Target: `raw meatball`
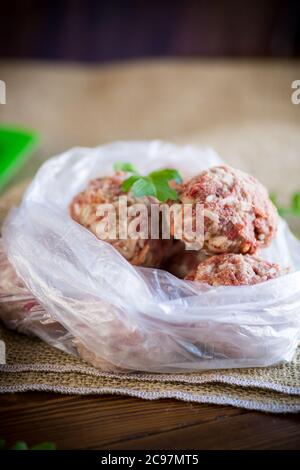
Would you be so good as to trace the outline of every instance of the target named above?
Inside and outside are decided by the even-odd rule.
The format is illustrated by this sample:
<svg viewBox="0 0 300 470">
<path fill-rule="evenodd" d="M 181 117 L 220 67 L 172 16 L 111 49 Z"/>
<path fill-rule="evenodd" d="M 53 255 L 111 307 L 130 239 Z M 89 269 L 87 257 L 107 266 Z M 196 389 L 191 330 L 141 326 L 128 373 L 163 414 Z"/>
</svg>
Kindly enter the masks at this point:
<svg viewBox="0 0 300 470">
<path fill-rule="evenodd" d="M 201 248 L 209 254 L 233 253 L 254 254 L 259 247 L 268 246 L 276 233 L 277 223 L 277 211 L 268 197 L 268 193 L 264 186 L 253 177 L 243 172 L 224 165 L 211 168 L 203 172 L 181 185 L 179 198 L 182 203 L 199 203 L 203 205 L 204 213 L 204 244 Z"/>
<path fill-rule="evenodd" d="M 97 225 L 103 217 L 97 216 L 97 210 L 100 204 L 111 204 L 115 206 L 117 217 L 117 228 L 118 226 L 118 212 L 119 196 L 127 196 L 127 208 L 138 202 L 142 202 L 149 206 L 149 204 L 157 202 L 154 198 L 134 198 L 131 193 L 123 193 L 121 185 L 126 176 L 124 173 L 120 172 L 112 176 L 95 179 L 90 182 L 87 189 L 76 196 L 70 204 L 70 214 L 73 219 L 97 236 Z M 117 234 L 116 239 L 106 239 L 105 241 L 112 244 L 131 264 L 139 266 L 154 267 L 159 267 L 173 243 L 173 240 L 152 240 L 149 238 L 143 239 L 142 236 L 137 239 L 123 239 Z M 129 215 L 127 220 L 128 224 L 138 215 L 132 216 Z"/>
<path fill-rule="evenodd" d="M 215 286 L 225 285 L 229 286 L 246 285 L 251 285 L 266 281 L 280 276 L 283 272 L 277 264 L 270 263 L 255 256 L 236 254 L 225 254 L 223 255 L 216 255 L 209 258 L 197 266 L 198 267 L 186 276 L 187 280 L 199 281 L 205 283 Z"/>
</svg>

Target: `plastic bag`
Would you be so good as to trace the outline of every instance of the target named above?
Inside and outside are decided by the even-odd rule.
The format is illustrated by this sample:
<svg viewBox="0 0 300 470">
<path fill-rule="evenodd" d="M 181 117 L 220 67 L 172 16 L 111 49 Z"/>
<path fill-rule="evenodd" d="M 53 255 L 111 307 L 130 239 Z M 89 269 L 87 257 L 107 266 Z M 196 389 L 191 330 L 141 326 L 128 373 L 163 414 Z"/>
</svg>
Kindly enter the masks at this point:
<svg viewBox="0 0 300 470">
<path fill-rule="evenodd" d="M 292 272 L 282 277 L 254 286 L 226 287 L 213 287 L 181 280 L 163 270 L 133 267 L 110 244 L 99 240 L 86 229 L 73 221 L 68 214 L 68 206 L 74 195 L 85 188 L 91 178 L 111 174 L 113 163 L 120 160 L 132 162 L 142 174 L 163 167 L 176 167 L 186 178 L 222 162 L 211 149 L 200 149 L 189 146 L 180 147 L 162 142 L 117 142 L 93 149 L 75 148 L 46 162 L 39 171 L 26 193 L 20 208 L 12 210 L 4 225 L 3 232 L 4 249 L 15 271 L 39 305 L 16 319 L 6 311 L 4 320 L 11 326 L 35 333 L 51 344 L 71 353 L 79 354 L 95 365 L 151 372 L 183 372 L 204 369 L 265 366 L 292 359 L 300 337 L 300 270 L 300 244 L 290 232 L 285 222 L 281 220 L 277 237 L 270 248 L 260 251 L 262 256 L 285 267 L 289 266 Z M 8 301 L 2 292 L 0 302 Z"/>
</svg>

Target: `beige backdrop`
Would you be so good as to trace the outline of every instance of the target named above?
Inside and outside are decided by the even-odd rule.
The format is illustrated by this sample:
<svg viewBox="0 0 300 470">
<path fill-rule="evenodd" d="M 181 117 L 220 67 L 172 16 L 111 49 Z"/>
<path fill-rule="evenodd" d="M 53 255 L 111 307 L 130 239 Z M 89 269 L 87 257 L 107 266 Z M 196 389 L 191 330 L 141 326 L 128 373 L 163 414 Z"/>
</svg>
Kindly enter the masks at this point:
<svg viewBox="0 0 300 470">
<path fill-rule="evenodd" d="M 182 61 L 170 60 L 166 61 L 153 61 L 107 66 L 60 65 L 48 63 L 0 63 L 0 78 L 7 82 L 7 104 L 0 106 L 0 122 L 15 122 L 35 129 L 41 134 L 42 142 L 36 156 L 17 178 L 19 180 L 32 175 L 42 160 L 73 146 L 92 146 L 116 139 L 161 139 L 199 143 L 214 147 L 229 163 L 250 171 L 261 178 L 270 190 L 277 190 L 284 197 L 293 190 L 300 188 L 299 172 L 300 166 L 300 105 L 293 105 L 291 101 L 291 82 L 300 78 L 300 61 L 232 61 L 194 60 Z"/>
</svg>

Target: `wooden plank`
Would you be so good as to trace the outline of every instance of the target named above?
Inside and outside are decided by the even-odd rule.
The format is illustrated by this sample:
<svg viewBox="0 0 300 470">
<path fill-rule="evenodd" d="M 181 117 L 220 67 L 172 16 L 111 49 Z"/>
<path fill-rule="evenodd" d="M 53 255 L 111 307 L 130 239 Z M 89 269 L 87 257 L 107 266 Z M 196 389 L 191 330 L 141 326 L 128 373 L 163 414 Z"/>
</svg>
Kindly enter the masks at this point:
<svg viewBox="0 0 300 470">
<path fill-rule="evenodd" d="M 140 438 L 116 443 L 109 446 L 109 450 L 121 449 L 125 450 L 148 449 L 170 449 L 225 450 L 260 449 L 300 449 L 300 423 L 298 417 L 284 416 L 276 416 L 255 412 L 249 412 L 244 414 L 230 415 L 225 416 L 220 420 L 217 414 L 218 410 L 213 406 L 216 415 L 215 419 L 207 422 L 203 422 L 180 427 L 180 428 Z"/>
<path fill-rule="evenodd" d="M 16 394 L 0 397 L 1 435 L 10 443 L 22 439 L 31 444 L 38 441 L 49 440 L 55 442 L 60 449 L 71 448 L 97 448 L 108 447 L 113 443 L 137 439 L 150 435 L 170 431 L 216 420 L 222 420 L 229 416 L 233 416 L 247 413 L 246 411 L 231 407 L 221 407 L 186 403 L 173 400 L 145 401 L 139 399 L 113 396 L 97 397 L 87 397 L 63 396 L 30 392 L 25 394 Z"/>
<path fill-rule="evenodd" d="M 52 394 L 42 394 L 31 392 L 23 394 L 13 394 L 0 397 L 0 436 L 6 439 L 9 444 L 21 439 L 31 444 L 47 440 L 54 441 L 59 449 L 77 449 L 81 448 L 100 449 L 245 449 L 267 449 L 300 448 L 300 417 L 296 415 L 275 415 L 252 412 L 227 406 L 217 406 L 186 403 L 173 400 L 144 401 L 139 399 L 113 396 L 90 397 L 63 396 Z"/>
</svg>

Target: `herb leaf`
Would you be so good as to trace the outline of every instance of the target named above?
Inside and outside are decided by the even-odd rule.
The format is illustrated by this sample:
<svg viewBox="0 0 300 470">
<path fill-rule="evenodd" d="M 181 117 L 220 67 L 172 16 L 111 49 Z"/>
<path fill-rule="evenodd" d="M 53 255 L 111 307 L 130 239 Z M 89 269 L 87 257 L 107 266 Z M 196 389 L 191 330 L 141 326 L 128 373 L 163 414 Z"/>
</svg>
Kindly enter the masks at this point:
<svg viewBox="0 0 300 470">
<path fill-rule="evenodd" d="M 182 178 L 178 171 L 174 169 L 164 169 L 162 170 L 151 172 L 149 176 L 154 179 L 158 178 L 159 179 L 163 179 L 167 181 L 169 181 L 173 180 L 177 183 L 181 183 L 182 182 Z"/>
<path fill-rule="evenodd" d="M 163 177 L 161 178 L 158 171 L 157 173 L 152 173 L 150 177 L 154 184 L 156 189 L 157 197 L 160 201 L 164 202 L 168 200 L 169 199 L 173 200 L 177 200 L 178 198 L 177 191 L 173 189 L 169 186 L 168 180 Z"/>
<path fill-rule="evenodd" d="M 141 177 L 133 184 L 132 189 L 134 196 L 138 197 L 147 196 L 152 196 L 156 197 L 157 195 L 156 188 L 151 179 L 152 178 L 146 177 Z"/>
<path fill-rule="evenodd" d="M 177 183 L 182 183 L 182 178 L 178 171 L 174 169 L 164 169 L 152 172 L 147 176 L 141 176 L 133 166 L 129 163 L 118 162 L 113 166 L 116 171 L 120 170 L 133 173 L 130 177 L 124 180 L 122 184 L 122 188 L 124 192 L 132 191 L 135 197 L 152 196 L 156 197 L 160 201 L 164 202 L 168 200 L 177 200 L 178 196 L 177 191 L 169 186 L 169 181 L 174 181 Z"/>
<path fill-rule="evenodd" d="M 127 172 L 130 173 L 139 174 L 136 168 L 130 163 L 119 161 L 120 162 L 116 162 L 113 167 L 116 172 L 119 171 Z"/>
<path fill-rule="evenodd" d="M 140 176 L 136 175 L 133 175 L 131 176 L 125 180 L 124 180 L 122 184 L 122 188 L 124 192 L 128 192 L 136 181 L 140 179 Z"/>
<path fill-rule="evenodd" d="M 171 188 L 167 185 L 163 185 L 159 187 L 157 186 L 156 185 L 157 193 L 157 198 L 162 202 L 166 202 L 167 200 L 171 200 L 175 201 L 179 198 L 178 197 L 177 191 Z"/>
</svg>

